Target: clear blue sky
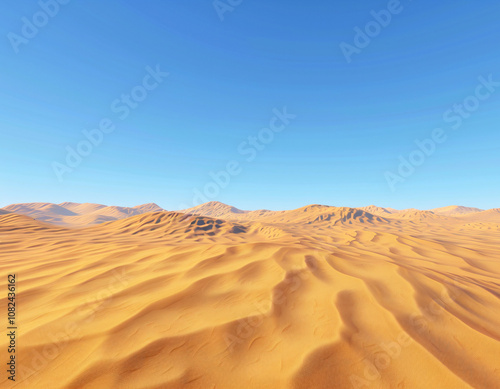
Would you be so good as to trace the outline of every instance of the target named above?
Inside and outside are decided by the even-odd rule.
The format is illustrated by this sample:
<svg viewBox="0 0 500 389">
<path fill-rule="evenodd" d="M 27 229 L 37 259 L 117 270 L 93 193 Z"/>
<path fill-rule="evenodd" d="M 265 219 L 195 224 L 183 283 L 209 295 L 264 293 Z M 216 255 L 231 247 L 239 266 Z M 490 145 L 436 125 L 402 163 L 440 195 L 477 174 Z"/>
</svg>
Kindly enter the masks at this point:
<svg viewBox="0 0 500 389">
<path fill-rule="evenodd" d="M 246 209 L 289 209 L 312 203 L 348 206 L 378 205 L 399 208 L 414 207 L 424 209 L 454 204 L 491 208 L 500 206 L 500 88 L 482 101 L 456 131 L 442 118 L 445 112 L 474 94 L 481 75 L 500 81 L 500 3 L 496 1 L 401 1 L 400 11 L 367 45 L 347 61 L 339 45 L 343 42 L 354 45 L 355 27 L 363 28 L 375 18 L 369 11 L 387 9 L 387 1 L 346 1 L 244 0 L 221 20 L 211 0 L 175 1 L 69 1 L 44 23 L 37 1 L 10 1 L 0 4 L 0 108 L 0 206 L 22 202 L 94 202 L 112 205 L 134 205 L 153 201 L 169 210 L 192 204 L 194 188 L 201 190 L 213 180 L 208 174 L 225 169 L 229 160 L 238 161 L 241 172 L 210 198 Z M 387 170 L 397 174 L 400 155 L 406 157 L 417 148 L 413 140 L 428 138 L 436 127 L 443 128 L 448 136 L 413 174 L 391 189 L 385 177 Z M 62 183 L 53 170 L 53 162 L 65 163 L 67 146 L 74 148 L 85 139 L 81 131 L 94 129 L 103 118 L 110 118 L 116 126 L 71 173 L 64 173 Z M 238 152 L 239 145 L 268 125 L 275 109 L 285 108 L 298 116 L 250 161 Z M 112 102 L 142 83 L 147 66 L 170 73 L 123 121 L 111 107 Z M 11 32 L 21 36 L 25 18 L 32 21 L 34 16 L 42 26 L 34 37 L 13 46 Z"/>
</svg>

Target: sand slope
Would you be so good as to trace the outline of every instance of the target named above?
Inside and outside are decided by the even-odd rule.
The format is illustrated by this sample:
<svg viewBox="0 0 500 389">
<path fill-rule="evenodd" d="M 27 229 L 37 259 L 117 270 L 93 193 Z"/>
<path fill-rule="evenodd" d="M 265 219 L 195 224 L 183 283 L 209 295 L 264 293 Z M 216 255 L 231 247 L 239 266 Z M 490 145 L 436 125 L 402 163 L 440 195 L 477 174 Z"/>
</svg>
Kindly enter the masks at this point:
<svg viewBox="0 0 500 389">
<path fill-rule="evenodd" d="M 2 274 L 17 273 L 19 313 L 18 382 L 14 386 L 0 375 L 0 388 L 139 388 L 144 389 L 177 388 L 497 388 L 500 381 L 500 228 L 478 229 L 476 223 L 488 224 L 495 211 L 485 213 L 485 221 L 472 220 L 411 211 L 402 217 L 383 217 L 354 208 L 313 205 L 290 211 L 264 212 L 248 216 L 251 212 L 227 212 L 240 215 L 241 219 L 202 216 L 175 212 L 152 212 L 78 229 L 62 227 L 12 213 L 0 215 L 0 266 Z M 0 357 L 6 361 L 6 336 L 0 338 Z M 2 312 L 7 312 L 5 295 L 0 295 Z M 0 278 L 0 289 L 6 290 L 6 277 Z"/>
</svg>

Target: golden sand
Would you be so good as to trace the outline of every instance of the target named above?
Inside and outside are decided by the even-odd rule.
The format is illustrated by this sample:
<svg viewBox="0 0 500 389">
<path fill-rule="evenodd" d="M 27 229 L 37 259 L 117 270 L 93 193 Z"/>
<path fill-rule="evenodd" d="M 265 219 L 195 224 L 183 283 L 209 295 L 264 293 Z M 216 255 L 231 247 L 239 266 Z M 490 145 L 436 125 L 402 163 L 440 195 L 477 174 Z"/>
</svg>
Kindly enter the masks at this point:
<svg viewBox="0 0 500 389">
<path fill-rule="evenodd" d="M 228 207 L 215 204 L 190 210 L 200 216 L 171 212 L 152 212 L 81 228 L 58 226 L 13 213 L 0 214 L 0 290 L 0 312 L 7 312 L 7 274 L 17 273 L 17 382 L 9 382 L 4 371 L 0 376 L 0 388 L 118 388 L 122 389 L 213 388 L 500 388 L 500 214 L 499 210 L 461 212 L 451 208 L 440 212 L 410 210 L 403 212 L 341 208 L 313 205 L 290 211 L 235 212 Z M 0 337 L 1 360 L 7 362 L 7 336 Z"/>
</svg>

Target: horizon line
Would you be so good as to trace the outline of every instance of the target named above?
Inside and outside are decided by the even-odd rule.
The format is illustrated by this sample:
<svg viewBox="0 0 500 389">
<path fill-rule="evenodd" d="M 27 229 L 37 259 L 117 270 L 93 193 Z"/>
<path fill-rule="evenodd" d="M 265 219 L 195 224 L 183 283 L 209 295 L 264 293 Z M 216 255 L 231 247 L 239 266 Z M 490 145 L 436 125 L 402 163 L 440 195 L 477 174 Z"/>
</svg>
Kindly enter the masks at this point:
<svg viewBox="0 0 500 389">
<path fill-rule="evenodd" d="M 483 211 L 500 208 L 500 207 L 486 208 L 482 208 L 475 206 L 460 205 L 454 204 L 438 207 L 423 209 L 412 207 L 400 209 L 397 208 L 380 206 L 372 204 L 361 206 L 351 206 L 335 205 L 312 203 L 289 209 L 277 209 L 279 210 L 264 208 L 260 208 L 248 210 L 249 209 L 243 209 L 236 206 L 215 200 L 212 200 L 207 202 L 198 204 L 188 208 L 178 209 L 170 209 L 162 207 L 156 202 L 151 202 L 139 204 L 133 206 L 113 205 L 109 205 L 100 203 L 82 202 L 84 203 L 68 201 L 57 203 L 36 201 L 32 202 L 12 203 L 4 206 L 0 206 L 0 209 L 4 209 L 11 206 L 33 204 L 42 204 L 62 206 L 64 208 L 63 204 L 71 203 L 74 204 L 80 204 L 99 205 L 105 207 L 110 207 L 133 208 L 145 205 L 155 205 L 167 212 L 177 212 L 191 209 L 212 203 L 216 203 L 224 206 L 231 207 L 244 212 L 250 212 L 262 210 L 271 211 L 287 211 L 294 210 L 310 206 L 322 206 L 340 208 L 348 208 L 359 209 L 371 207 L 375 207 L 383 209 L 391 209 L 397 211 L 417 210 L 418 211 L 429 211 L 451 207 L 474 208 Z"/>
</svg>

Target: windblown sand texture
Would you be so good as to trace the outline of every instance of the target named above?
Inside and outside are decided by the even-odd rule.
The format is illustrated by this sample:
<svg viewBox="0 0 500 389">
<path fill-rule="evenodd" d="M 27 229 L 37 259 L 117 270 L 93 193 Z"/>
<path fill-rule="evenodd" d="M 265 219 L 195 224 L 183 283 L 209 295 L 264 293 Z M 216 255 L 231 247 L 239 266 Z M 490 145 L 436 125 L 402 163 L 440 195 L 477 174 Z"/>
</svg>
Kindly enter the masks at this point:
<svg viewBox="0 0 500 389">
<path fill-rule="evenodd" d="M 118 388 L 122 389 L 237 388 L 500 388 L 500 211 L 449 207 L 427 211 L 410 210 L 402 211 L 372 206 L 361 209 L 312 205 L 289 211 L 244 211 L 219 203 L 210 203 L 180 212 L 166 212 L 149 205 L 135 212 L 118 207 L 68 203 L 9 206 L 0 212 L 1 312 L 6 312 L 6 274 L 17 273 L 18 331 L 17 380 L 14 385 L 1 373 L 0 388 Z M 1 361 L 7 361 L 7 338 L 0 337 Z"/>
</svg>

